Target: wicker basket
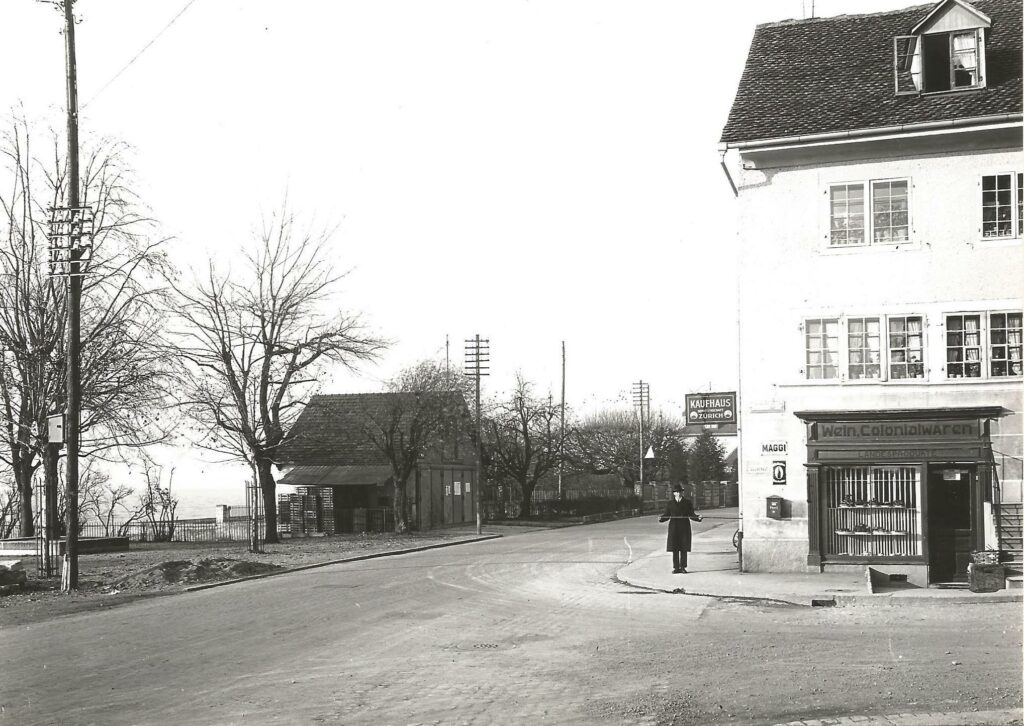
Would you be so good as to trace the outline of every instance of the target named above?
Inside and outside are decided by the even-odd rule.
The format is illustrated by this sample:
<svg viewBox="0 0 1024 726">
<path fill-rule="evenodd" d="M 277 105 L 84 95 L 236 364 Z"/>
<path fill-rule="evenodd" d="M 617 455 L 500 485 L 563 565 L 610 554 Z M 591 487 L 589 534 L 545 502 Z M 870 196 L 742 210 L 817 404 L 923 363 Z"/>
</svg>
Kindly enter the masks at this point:
<svg viewBox="0 0 1024 726">
<path fill-rule="evenodd" d="M 1000 554 L 999 550 L 985 550 L 983 551 L 976 551 L 972 552 L 972 561 L 976 564 L 999 564 L 1000 560 Z"/>
</svg>

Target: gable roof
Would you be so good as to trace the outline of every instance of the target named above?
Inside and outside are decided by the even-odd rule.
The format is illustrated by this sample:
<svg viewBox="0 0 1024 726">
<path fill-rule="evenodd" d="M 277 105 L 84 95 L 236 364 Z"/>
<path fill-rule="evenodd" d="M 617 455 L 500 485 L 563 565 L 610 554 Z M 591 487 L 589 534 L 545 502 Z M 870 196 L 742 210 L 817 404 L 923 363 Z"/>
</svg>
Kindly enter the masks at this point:
<svg viewBox="0 0 1024 726">
<path fill-rule="evenodd" d="M 894 91 L 893 38 L 907 34 L 935 8 L 935 3 L 884 13 L 784 21 L 757 26 L 745 66 L 721 141 L 727 143 L 782 138 L 830 132 L 891 127 L 918 123 L 1022 113 L 1021 0 L 978 0 L 971 5 L 993 21 L 987 35 L 986 88 L 948 93 L 896 95 Z"/>
<path fill-rule="evenodd" d="M 928 14 L 910 30 L 910 34 L 918 34 L 927 31 L 937 19 L 949 12 L 953 12 L 960 8 L 968 17 L 972 16 L 979 26 L 991 27 L 991 19 L 964 0 L 942 0 Z"/>
<path fill-rule="evenodd" d="M 279 463 L 324 466 L 347 466 L 386 465 L 388 461 L 370 439 L 366 428 L 372 416 L 382 414 L 404 400 L 412 401 L 417 393 L 365 393 L 361 394 L 313 395 L 289 432 L 289 440 L 278 452 Z M 450 398 L 449 404 L 460 410 L 467 410 L 461 394 L 435 394 Z"/>
</svg>

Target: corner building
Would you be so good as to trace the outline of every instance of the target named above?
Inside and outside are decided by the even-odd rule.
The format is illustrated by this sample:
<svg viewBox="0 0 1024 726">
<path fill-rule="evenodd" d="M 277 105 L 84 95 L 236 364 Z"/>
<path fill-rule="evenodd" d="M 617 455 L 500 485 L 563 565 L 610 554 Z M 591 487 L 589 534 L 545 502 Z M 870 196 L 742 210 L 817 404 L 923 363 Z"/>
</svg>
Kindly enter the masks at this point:
<svg viewBox="0 0 1024 726">
<path fill-rule="evenodd" d="M 740 383 L 743 567 L 745 571 L 794 572 L 872 568 L 922 586 L 965 579 L 973 550 L 1002 549 L 1019 569 L 1022 435 L 1022 285 L 1024 281 L 1024 162 L 1022 158 L 1021 3 L 1017 0 L 947 1 L 889 12 L 769 23 L 757 27 L 719 150 L 738 195 L 740 250 Z"/>
</svg>

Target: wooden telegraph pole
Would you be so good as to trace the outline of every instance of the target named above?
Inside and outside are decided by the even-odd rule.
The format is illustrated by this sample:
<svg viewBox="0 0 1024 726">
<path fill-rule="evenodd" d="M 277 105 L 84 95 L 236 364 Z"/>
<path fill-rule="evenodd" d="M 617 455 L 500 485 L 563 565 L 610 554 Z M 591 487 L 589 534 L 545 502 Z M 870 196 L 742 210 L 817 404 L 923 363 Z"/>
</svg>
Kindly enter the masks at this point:
<svg viewBox="0 0 1024 726">
<path fill-rule="evenodd" d="M 563 475 L 564 453 L 565 429 L 565 376 L 566 364 L 565 341 L 562 341 L 562 366 L 561 389 L 560 418 L 560 430 L 559 451 L 557 480 L 559 501 L 561 501 L 563 494 Z"/>
<path fill-rule="evenodd" d="M 80 328 L 82 281 L 90 255 L 93 219 L 91 209 L 80 207 L 77 74 L 73 6 L 74 0 L 62 0 L 65 25 L 68 158 L 68 188 L 67 207 L 52 209 L 50 223 L 51 254 L 50 263 L 51 274 L 67 277 L 67 399 L 65 438 L 67 447 L 66 486 L 67 527 L 65 565 L 62 574 L 62 591 L 69 592 L 78 589 L 78 518 L 81 381 L 81 332 Z"/>
<path fill-rule="evenodd" d="M 649 407 L 650 398 L 649 389 L 649 383 L 646 383 L 641 380 L 633 384 L 632 391 L 634 404 L 639 407 L 639 431 L 640 435 L 639 454 L 640 459 L 639 468 L 639 482 L 640 486 L 637 495 L 641 500 L 644 498 L 644 432 L 645 409 Z"/>
<path fill-rule="evenodd" d="M 482 534 L 482 519 L 480 503 L 480 498 L 482 494 L 482 469 L 481 465 L 482 447 L 481 396 L 481 376 L 489 375 L 489 339 L 482 339 L 478 333 L 474 338 L 465 340 L 465 375 L 474 377 L 475 383 L 477 442 L 477 451 L 475 473 L 475 484 L 476 490 L 473 497 L 475 508 L 477 534 Z"/>
</svg>

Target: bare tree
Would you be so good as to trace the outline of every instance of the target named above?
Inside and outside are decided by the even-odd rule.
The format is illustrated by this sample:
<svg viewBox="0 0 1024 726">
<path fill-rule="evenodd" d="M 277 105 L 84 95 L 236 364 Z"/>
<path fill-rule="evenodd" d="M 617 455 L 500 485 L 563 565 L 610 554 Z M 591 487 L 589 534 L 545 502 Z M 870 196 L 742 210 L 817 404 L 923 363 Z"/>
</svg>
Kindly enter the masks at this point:
<svg viewBox="0 0 1024 726">
<path fill-rule="evenodd" d="M 19 499 L 20 492 L 10 472 L 0 472 L 0 539 L 5 539 L 10 537 L 18 530 L 20 505 Z"/>
<path fill-rule="evenodd" d="M 113 483 L 109 474 L 103 472 L 94 482 L 88 481 L 88 477 L 84 477 L 80 483 L 80 492 L 83 503 L 83 508 L 103 526 L 105 537 L 123 533 L 125 521 L 134 521 L 139 516 L 128 504 L 136 492 L 133 488 L 124 484 Z M 83 489 L 81 485 L 83 481 L 88 483 Z"/>
<path fill-rule="evenodd" d="M 158 412 L 165 404 L 164 390 L 170 369 L 164 346 L 159 345 L 166 289 L 153 283 L 167 276 L 169 268 L 159 240 L 154 240 L 154 226 L 132 189 L 132 175 L 125 162 L 126 146 L 102 140 L 86 153 L 81 169 L 82 203 L 93 208 L 95 216 L 91 273 L 84 281 L 82 319 L 82 383 L 84 416 L 81 423 L 83 455 L 104 457 L 128 447 L 140 447 L 164 438 L 167 429 L 158 425 Z M 48 446 L 46 415 L 63 411 L 66 405 L 66 303 L 63 278 L 49 276 L 47 232 L 48 208 L 66 205 L 67 170 L 58 137 L 51 134 L 46 141 L 47 157 L 35 155 L 26 122 L 14 120 L 0 142 L 0 364 L 0 460 L 11 465 L 20 494 L 22 531 L 33 533 L 32 476 L 41 464 L 51 492 L 57 481 L 58 450 Z"/>
<path fill-rule="evenodd" d="M 286 202 L 280 213 L 265 223 L 245 255 L 243 268 L 219 272 L 211 262 L 202 279 L 180 293 L 176 352 L 188 364 L 180 404 L 197 423 L 201 432 L 194 444 L 231 460 L 246 462 L 252 469 L 263 495 L 267 542 L 277 542 L 275 482 L 272 468 L 300 407 L 328 364 L 350 365 L 375 358 L 385 343 L 367 332 L 357 315 L 340 311 L 325 312 L 341 279 L 333 271 L 328 246 L 330 232 L 300 232 Z"/>
<path fill-rule="evenodd" d="M 391 466 L 394 491 L 393 506 L 396 532 L 402 534 L 409 531 L 408 482 L 420 461 L 432 451 L 443 447 L 471 427 L 471 421 L 463 391 L 466 384 L 462 376 L 448 371 L 444 365 L 428 360 L 405 369 L 387 384 L 384 395 L 368 397 L 365 433 Z"/>
<path fill-rule="evenodd" d="M 616 474 L 626 486 L 638 481 L 641 458 L 639 424 L 635 411 L 607 410 L 591 415 L 569 428 L 566 438 L 566 456 L 576 470 L 599 474 Z M 646 473 L 652 478 L 680 476 L 679 453 L 682 448 L 682 423 L 675 418 L 659 415 L 653 416 L 644 432 L 644 447 L 653 446 L 657 457 L 654 464 L 659 468 Z"/>
<path fill-rule="evenodd" d="M 530 517 L 533 492 L 541 478 L 558 468 L 560 457 L 559 434 L 556 423 L 560 414 L 558 405 L 532 394 L 530 383 L 517 373 L 515 388 L 510 398 L 493 403 L 486 419 L 486 439 L 489 461 L 489 469 L 497 479 L 516 483 L 520 496 L 520 517 Z"/>
<path fill-rule="evenodd" d="M 167 476 L 166 486 L 162 485 L 164 477 L 164 467 L 148 462 L 144 465 L 143 474 L 147 486 L 139 495 L 138 504 L 132 514 L 131 520 L 142 520 L 148 523 L 148 529 L 155 541 L 172 541 L 177 523 L 176 512 L 179 502 L 172 494 L 172 486 L 175 468 L 171 468 Z"/>
<path fill-rule="evenodd" d="M 97 468 L 94 460 L 90 460 L 80 473 L 79 484 L 79 493 L 77 505 L 78 511 L 79 533 L 80 535 L 90 520 L 98 519 L 100 511 L 97 505 L 101 502 L 103 489 L 109 485 L 110 477 L 108 473 Z M 59 533 L 64 536 L 67 532 L 67 510 L 66 489 L 64 485 L 64 472 L 59 472 L 58 504 L 55 519 Z"/>
</svg>

